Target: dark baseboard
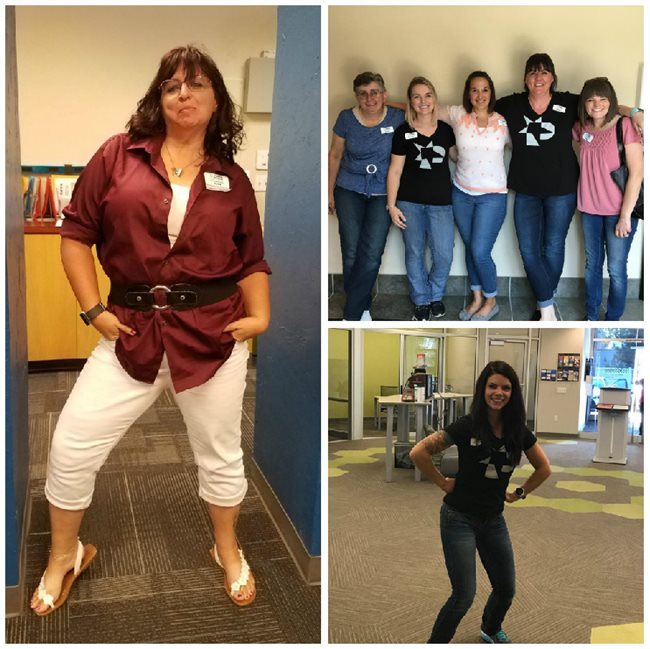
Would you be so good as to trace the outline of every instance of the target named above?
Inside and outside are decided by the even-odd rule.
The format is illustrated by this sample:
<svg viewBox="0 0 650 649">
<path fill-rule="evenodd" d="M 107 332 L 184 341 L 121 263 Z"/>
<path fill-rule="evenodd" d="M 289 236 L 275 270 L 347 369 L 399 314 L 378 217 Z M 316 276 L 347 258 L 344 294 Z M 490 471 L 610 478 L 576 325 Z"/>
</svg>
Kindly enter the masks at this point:
<svg viewBox="0 0 650 649">
<path fill-rule="evenodd" d="M 251 455 L 249 467 L 250 475 L 271 518 L 275 524 L 289 553 L 306 582 L 310 585 L 318 585 L 321 581 L 321 557 L 309 554 L 288 515 L 277 498 L 274 492 Z"/>
<path fill-rule="evenodd" d="M 31 518 L 31 498 L 28 492 L 26 500 L 21 541 L 20 545 L 19 564 L 19 584 L 5 587 L 5 616 L 8 618 L 22 615 L 25 598 L 26 554 L 26 546 L 25 539 L 27 539 L 29 522 Z"/>
</svg>

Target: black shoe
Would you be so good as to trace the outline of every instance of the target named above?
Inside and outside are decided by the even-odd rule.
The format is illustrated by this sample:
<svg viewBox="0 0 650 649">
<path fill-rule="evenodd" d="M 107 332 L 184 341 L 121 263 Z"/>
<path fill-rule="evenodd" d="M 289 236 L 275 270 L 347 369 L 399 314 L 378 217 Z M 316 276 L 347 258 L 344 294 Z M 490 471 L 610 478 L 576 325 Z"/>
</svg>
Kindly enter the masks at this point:
<svg viewBox="0 0 650 649">
<path fill-rule="evenodd" d="M 411 320 L 418 321 L 428 321 L 430 314 L 430 307 L 427 303 L 427 305 L 414 305 L 414 314 Z"/>
<path fill-rule="evenodd" d="M 442 317 L 446 314 L 446 310 L 444 305 L 442 301 L 433 301 L 430 306 L 431 314 L 434 318 L 438 318 Z"/>
<path fill-rule="evenodd" d="M 541 319 L 541 311 L 540 309 L 536 309 L 531 316 L 530 320 L 535 321 L 540 321 Z"/>
</svg>

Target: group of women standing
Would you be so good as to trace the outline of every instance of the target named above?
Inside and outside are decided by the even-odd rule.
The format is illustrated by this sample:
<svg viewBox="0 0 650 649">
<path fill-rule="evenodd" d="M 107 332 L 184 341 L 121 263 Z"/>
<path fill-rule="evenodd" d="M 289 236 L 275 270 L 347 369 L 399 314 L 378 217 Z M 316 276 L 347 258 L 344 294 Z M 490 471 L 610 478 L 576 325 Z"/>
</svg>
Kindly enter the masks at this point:
<svg viewBox="0 0 650 649">
<path fill-rule="evenodd" d="M 520 253 L 538 307 L 529 319 L 555 320 L 554 299 L 564 263 L 566 235 L 577 206 L 582 213 L 586 255 L 586 319 L 597 320 L 602 299 L 603 267 L 606 252 L 610 282 L 606 320 L 618 320 L 622 316 L 627 288 L 627 258 L 637 223 L 631 215 L 640 191 L 643 173 L 643 155 L 639 132 L 643 126 L 643 110 L 619 106 L 612 86 L 604 77 L 587 81 L 580 95 L 557 91 L 556 69 L 548 54 L 533 54 L 524 65 L 524 91 L 497 99 L 493 82 L 487 72 L 475 71 L 467 77 L 460 106 L 438 106 L 435 88 L 425 77 L 416 77 L 409 83 L 404 116 L 398 105 L 387 106 L 387 92 L 381 75 L 370 73 L 359 74 L 353 83 L 358 106 L 342 112 L 336 121 L 329 157 L 329 209 L 337 215 L 342 248 L 345 297 L 344 320 L 370 320 L 369 306 L 391 222 L 404 233 L 405 261 L 415 321 L 445 316 L 443 297 L 452 261 L 455 223 L 465 246 L 465 259 L 473 299 L 457 314 L 460 320 L 489 320 L 498 313 L 496 268 L 491 252 L 506 215 L 508 189 L 514 191 L 514 218 Z M 630 174 L 623 195 L 609 175 L 619 166 L 616 130 L 619 113 L 631 117 L 622 121 L 622 140 Z M 511 162 L 506 172 L 504 149 L 512 147 Z M 573 139 L 580 141 L 580 166 L 573 149 Z M 431 269 L 427 269 L 425 255 L 427 245 L 431 253 Z M 452 179 L 449 159 L 457 163 Z"/>
</svg>

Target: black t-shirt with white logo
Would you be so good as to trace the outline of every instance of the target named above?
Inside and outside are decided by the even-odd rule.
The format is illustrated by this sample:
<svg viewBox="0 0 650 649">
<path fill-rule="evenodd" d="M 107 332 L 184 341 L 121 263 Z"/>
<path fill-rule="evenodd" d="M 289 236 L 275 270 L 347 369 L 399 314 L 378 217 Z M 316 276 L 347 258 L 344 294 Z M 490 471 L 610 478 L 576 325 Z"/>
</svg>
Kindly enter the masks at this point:
<svg viewBox="0 0 650 649">
<path fill-rule="evenodd" d="M 576 121 L 579 96 L 568 92 L 553 92 L 547 110 L 539 116 L 530 105 L 527 92 L 511 94 L 496 101 L 495 110 L 506 118 L 512 143 L 512 155 L 508 175 L 508 187 L 520 193 L 543 197 L 568 194 L 576 191 L 579 173 L 579 166 L 573 147 L 572 130 Z"/>
<path fill-rule="evenodd" d="M 505 492 L 514 469 L 513 459 L 505 446 L 504 440 L 490 434 L 490 442 L 487 446 L 481 442 L 473 426 L 470 415 L 461 418 L 445 429 L 458 448 L 459 463 L 454 490 L 444 498 L 444 502 L 454 509 L 464 513 L 489 517 L 500 513 L 504 510 Z M 526 427 L 523 442 L 523 451 L 530 449 L 537 441 L 535 435 Z"/>
<path fill-rule="evenodd" d="M 397 200 L 429 205 L 451 205 L 451 179 L 449 165 L 449 149 L 455 145 L 455 137 L 452 129 L 448 124 L 438 121 L 436 130 L 431 137 L 424 136 L 404 122 L 395 132 L 392 141 L 392 154 L 406 157 L 397 196 Z"/>
</svg>

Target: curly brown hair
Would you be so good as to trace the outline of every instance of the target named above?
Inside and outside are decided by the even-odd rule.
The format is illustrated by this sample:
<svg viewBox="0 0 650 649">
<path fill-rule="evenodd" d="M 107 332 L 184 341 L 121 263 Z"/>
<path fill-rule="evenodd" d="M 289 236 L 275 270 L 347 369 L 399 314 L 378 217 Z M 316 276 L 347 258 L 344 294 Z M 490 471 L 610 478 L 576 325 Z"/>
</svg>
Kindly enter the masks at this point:
<svg viewBox="0 0 650 649">
<path fill-rule="evenodd" d="M 160 87 L 163 81 L 171 78 L 179 67 L 183 68 L 188 79 L 199 74 L 209 78 L 216 98 L 217 108 L 208 125 L 204 141 L 204 151 L 220 160 L 234 161 L 234 156 L 241 145 L 244 137 L 242 124 L 238 117 L 236 108 L 227 90 L 222 76 L 213 59 L 207 54 L 194 46 L 189 45 L 175 48 L 164 54 L 160 62 L 159 68 L 144 97 L 138 102 L 136 111 L 127 122 L 126 127 L 131 139 L 136 140 L 165 133 L 166 128 L 161 107 L 161 92 Z"/>
</svg>

